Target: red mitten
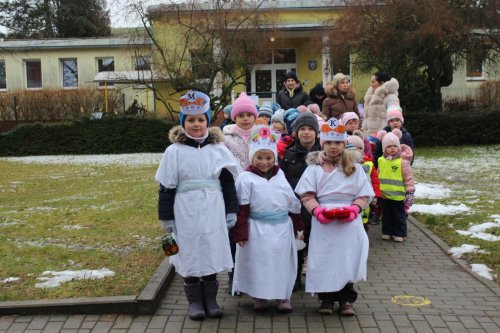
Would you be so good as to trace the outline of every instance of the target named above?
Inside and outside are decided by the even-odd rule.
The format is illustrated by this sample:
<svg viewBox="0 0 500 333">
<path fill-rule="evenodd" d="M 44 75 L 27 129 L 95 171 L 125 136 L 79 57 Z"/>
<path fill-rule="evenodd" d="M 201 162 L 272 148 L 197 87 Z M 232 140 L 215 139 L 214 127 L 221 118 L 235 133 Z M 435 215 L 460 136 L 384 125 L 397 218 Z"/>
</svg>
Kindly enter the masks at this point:
<svg viewBox="0 0 500 333">
<path fill-rule="evenodd" d="M 330 219 L 339 218 L 348 218 L 350 215 L 350 210 L 349 210 L 345 208 L 332 208 L 334 209 L 329 209 L 324 212 L 324 216 Z"/>
<path fill-rule="evenodd" d="M 348 217 L 339 219 L 339 221 L 344 222 L 351 222 L 356 219 L 359 214 L 359 207 L 356 205 L 350 205 L 352 206 L 342 207 L 348 210 L 350 212 Z"/>
<path fill-rule="evenodd" d="M 324 213 L 326 210 L 326 208 L 322 207 L 316 207 L 313 212 L 313 214 L 318 221 L 322 224 L 325 224 L 333 222 L 333 219 L 330 219 L 325 216 Z"/>
</svg>

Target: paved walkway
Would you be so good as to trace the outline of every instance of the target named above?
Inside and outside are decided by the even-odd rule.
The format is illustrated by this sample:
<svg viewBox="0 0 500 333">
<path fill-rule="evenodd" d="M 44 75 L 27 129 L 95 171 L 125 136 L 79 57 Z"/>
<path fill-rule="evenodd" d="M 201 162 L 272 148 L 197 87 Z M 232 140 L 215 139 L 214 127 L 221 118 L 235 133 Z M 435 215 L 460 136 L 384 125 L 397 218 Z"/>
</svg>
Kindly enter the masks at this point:
<svg viewBox="0 0 500 333">
<path fill-rule="evenodd" d="M 20 333 L 57 332 L 65 333 L 82 332 L 134 333 L 139 332 L 157 333 L 234 332 L 283 333 L 361 332 L 500 332 L 500 300 L 497 285 L 484 284 L 447 256 L 428 234 L 423 232 L 414 225 L 409 224 L 409 237 L 405 243 L 394 243 L 380 240 L 380 226 L 374 226 L 369 232 L 371 242 L 368 275 L 368 281 L 357 284 L 359 298 L 355 305 L 358 312 L 358 317 L 321 316 L 316 313 L 319 304 L 316 299 L 302 292 L 295 292 L 292 299 L 293 311 L 290 315 L 279 314 L 273 309 L 264 314 L 253 313 L 250 297 L 232 297 L 222 292 L 219 293 L 219 303 L 224 307 L 225 315 L 221 320 L 209 319 L 202 322 L 191 321 L 186 316 L 187 302 L 184 296 L 181 278 L 177 277 L 169 288 L 160 307 L 153 316 L 108 315 L 53 315 L 0 317 L 0 333 Z M 390 300 L 397 295 L 421 296 L 430 300 L 431 304 L 419 306 L 398 305 Z M 227 288 L 227 276 L 220 276 L 222 290 Z"/>
</svg>

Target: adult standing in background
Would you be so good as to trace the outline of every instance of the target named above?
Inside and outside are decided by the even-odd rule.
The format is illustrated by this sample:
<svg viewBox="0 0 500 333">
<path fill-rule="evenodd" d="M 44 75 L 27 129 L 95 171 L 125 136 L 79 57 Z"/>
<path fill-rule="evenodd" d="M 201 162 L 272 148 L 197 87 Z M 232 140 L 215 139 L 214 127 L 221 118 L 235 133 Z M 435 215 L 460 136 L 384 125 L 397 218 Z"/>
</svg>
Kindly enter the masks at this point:
<svg viewBox="0 0 500 333">
<path fill-rule="evenodd" d="M 318 105 L 321 106 L 323 102 L 326 97 L 326 93 L 322 83 L 317 83 L 309 92 L 309 101 Z"/>
<path fill-rule="evenodd" d="M 395 78 L 391 78 L 387 73 L 381 72 L 375 72 L 371 78 L 371 84 L 366 93 L 364 99 L 364 119 L 362 124 L 362 128 L 367 136 L 368 136 L 384 128 L 387 124 L 386 116 L 388 107 L 393 104 L 400 105 L 398 94 L 399 83 Z"/>
<path fill-rule="evenodd" d="M 322 114 L 328 119 L 334 117 L 339 120 L 340 120 L 343 114 L 347 112 L 354 112 L 359 117 L 358 107 L 354 98 L 355 94 L 355 89 L 351 86 L 347 76 L 341 73 L 337 73 L 330 82 L 327 83 L 325 90 L 327 96 L 324 100 L 322 106 Z"/>
<path fill-rule="evenodd" d="M 296 72 L 290 71 L 285 75 L 284 82 L 284 88 L 280 91 L 278 93 L 276 101 L 281 107 L 282 109 L 287 110 L 291 108 L 296 108 L 301 105 L 305 105 L 309 98 L 306 92 L 304 92 L 301 84 L 297 77 Z"/>
</svg>

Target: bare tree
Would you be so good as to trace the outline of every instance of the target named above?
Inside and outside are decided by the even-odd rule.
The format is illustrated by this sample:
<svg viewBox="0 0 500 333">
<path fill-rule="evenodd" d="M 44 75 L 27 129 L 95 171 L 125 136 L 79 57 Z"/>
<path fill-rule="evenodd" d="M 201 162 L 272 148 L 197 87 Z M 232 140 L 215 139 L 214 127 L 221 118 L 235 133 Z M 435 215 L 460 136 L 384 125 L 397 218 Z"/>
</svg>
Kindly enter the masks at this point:
<svg viewBox="0 0 500 333">
<path fill-rule="evenodd" d="M 340 48 L 347 49 L 355 55 L 353 65 L 358 69 L 365 72 L 383 70 L 390 73 L 400 81 L 400 92 L 402 102 L 413 109 L 425 107 L 430 110 L 439 111 L 442 107 L 441 88 L 452 84 L 454 70 L 472 55 L 486 61 L 494 62 L 498 60 L 500 45 L 499 33 L 500 21 L 499 1 L 493 0 L 347 0 L 348 7 L 334 25 L 330 39 L 332 44 L 331 49 Z M 418 99 L 422 99 L 422 105 L 417 105 Z"/>
<path fill-rule="evenodd" d="M 182 3 L 171 2 L 166 4 L 146 7 L 147 3 L 134 0 L 129 0 L 129 7 L 140 16 L 146 35 L 151 39 L 153 46 L 153 61 L 152 65 L 154 77 L 151 87 L 155 92 L 155 98 L 163 104 L 173 119 L 177 111 L 170 105 L 177 105 L 178 94 L 190 89 L 203 91 L 211 96 L 212 110 L 217 113 L 230 102 L 233 89 L 239 85 L 245 85 L 245 76 L 252 70 L 252 64 L 258 63 L 271 49 L 269 37 L 273 32 L 270 18 L 272 11 L 263 11 L 259 10 L 264 1 L 213 1 L 209 2 L 195 1 L 186 1 Z"/>
</svg>

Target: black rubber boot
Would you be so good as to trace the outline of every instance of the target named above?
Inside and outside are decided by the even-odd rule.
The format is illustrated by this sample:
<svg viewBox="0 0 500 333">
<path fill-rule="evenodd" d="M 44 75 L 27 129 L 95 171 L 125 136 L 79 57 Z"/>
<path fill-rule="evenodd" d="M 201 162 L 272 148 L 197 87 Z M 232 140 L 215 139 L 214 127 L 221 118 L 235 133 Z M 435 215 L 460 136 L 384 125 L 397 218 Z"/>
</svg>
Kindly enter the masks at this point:
<svg viewBox="0 0 500 333">
<path fill-rule="evenodd" d="M 188 315 L 190 319 L 195 320 L 200 320 L 204 319 L 206 315 L 203 303 L 202 286 L 199 281 L 194 283 L 186 284 L 184 286 L 185 293 L 189 303 Z"/>
<path fill-rule="evenodd" d="M 219 285 L 218 281 L 202 281 L 203 298 L 203 302 L 205 309 L 206 315 L 211 318 L 218 318 L 223 316 L 223 312 L 220 308 L 216 301 L 216 298 Z"/>
</svg>

